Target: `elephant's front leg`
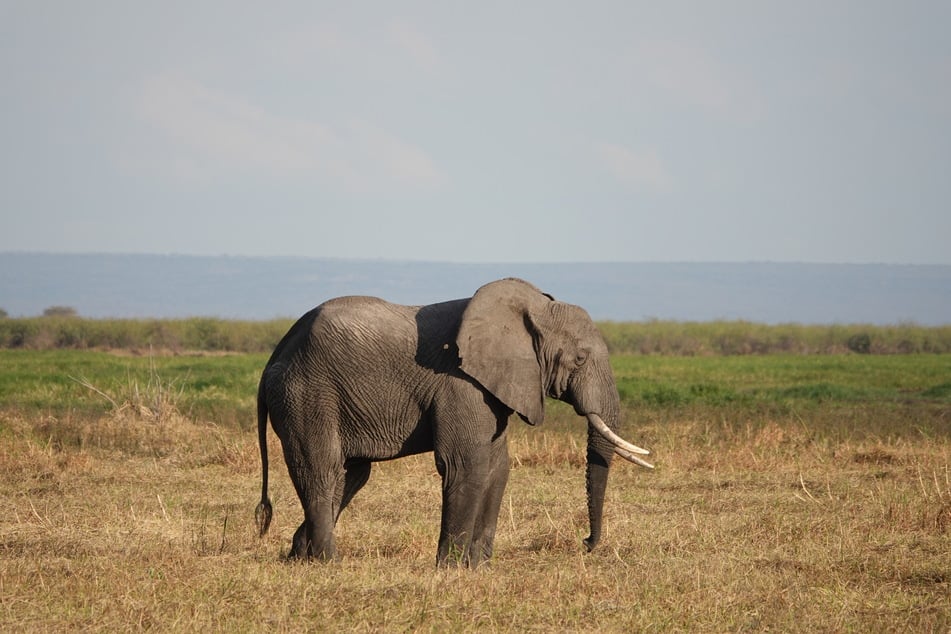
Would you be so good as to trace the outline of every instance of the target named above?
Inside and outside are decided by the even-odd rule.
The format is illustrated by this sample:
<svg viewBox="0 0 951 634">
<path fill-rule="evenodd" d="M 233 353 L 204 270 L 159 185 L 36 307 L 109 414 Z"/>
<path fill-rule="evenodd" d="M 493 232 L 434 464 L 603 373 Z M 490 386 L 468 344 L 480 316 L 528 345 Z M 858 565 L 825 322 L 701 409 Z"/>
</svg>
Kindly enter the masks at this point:
<svg viewBox="0 0 951 634">
<path fill-rule="evenodd" d="M 508 479 L 510 466 L 507 445 L 507 438 L 504 434 L 493 441 L 490 458 L 490 468 L 487 485 L 479 511 L 476 517 L 473 540 L 471 548 L 471 558 L 470 565 L 474 568 L 489 561 L 492 555 L 495 533 L 503 495 Z"/>
<path fill-rule="evenodd" d="M 472 566 L 472 549 L 476 520 L 483 506 L 488 484 L 489 468 L 489 445 L 462 453 L 455 452 L 444 455 L 437 451 L 436 465 L 443 482 L 441 527 L 437 555 L 437 566 Z"/>
</svg>

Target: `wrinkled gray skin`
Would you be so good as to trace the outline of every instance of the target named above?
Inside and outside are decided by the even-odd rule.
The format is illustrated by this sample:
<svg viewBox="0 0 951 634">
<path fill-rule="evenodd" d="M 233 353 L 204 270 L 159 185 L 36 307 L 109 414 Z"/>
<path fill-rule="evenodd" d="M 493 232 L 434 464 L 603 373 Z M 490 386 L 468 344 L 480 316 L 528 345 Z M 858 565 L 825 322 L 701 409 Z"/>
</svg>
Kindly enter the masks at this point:
<svg viewBox="0 0 951 634">
<path fill-rule="evenodd" d="M 271 520 L 271 505 L 267 495 L 267 416 L 281 442 L 289 473 L 303 506 L 305 519 L 294 535 L 290 558 L 335 558 L 333 529 L 340 514 L 369 477 L 372 463 L 434 450 L 436 467 L 442 479 L 442 514 L 436 564 L 477 566 L 491 557 L 500 506 L 509 471 L 506 428 L 513 411 L 531 425 L 542 424 L 546 395 L 570 403 L 579 415 L 599 414 L 612 430 L 618 430 L 619 400 L 605 342 L 583 308 L 557 301 L 523 280 L 507 279 L 485 285 L 471 298 L 419 307 L 403 306 L 368 297 L 343 297 L 328 301 L 303 316 L 278 344 L 262 375 L 258 397 L 259 436 L 263 467 L 262 500 L 257 513 L 262 536 Z M 606 484 L 614 447 L 588 425 L 586 484 L 591 535 L 583 541 L 589 551 L 599 542 Z"/>
</svg>

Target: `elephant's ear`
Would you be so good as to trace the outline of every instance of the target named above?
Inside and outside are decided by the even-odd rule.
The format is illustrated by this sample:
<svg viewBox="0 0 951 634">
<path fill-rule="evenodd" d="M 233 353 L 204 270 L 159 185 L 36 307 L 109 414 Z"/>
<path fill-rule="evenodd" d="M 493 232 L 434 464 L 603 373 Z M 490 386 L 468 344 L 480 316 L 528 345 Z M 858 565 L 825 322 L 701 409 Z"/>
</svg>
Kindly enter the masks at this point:
<svg viewBox="0 0 951 634">
<path fill-rule="evenodd" d="M 544 390 L 541 367 L 536 352 L 532 314 L 552 298 L 530 284 L 514 277 L 486 284 L 476 292 L 463 314 L 457 341 L 462 370 L 477 381 L 503 403 L 515 411 L 528 423 L 535 426 L 544 420 Z"/>
</svg>

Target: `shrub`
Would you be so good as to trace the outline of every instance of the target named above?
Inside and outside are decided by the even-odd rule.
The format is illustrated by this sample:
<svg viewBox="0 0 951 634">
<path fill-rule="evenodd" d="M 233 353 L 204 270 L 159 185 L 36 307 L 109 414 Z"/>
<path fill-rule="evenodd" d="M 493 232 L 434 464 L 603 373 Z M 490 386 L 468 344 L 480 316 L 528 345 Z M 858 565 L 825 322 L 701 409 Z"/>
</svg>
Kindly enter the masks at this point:
<svg viewBox="0 0 951 634">
<path fill-rule="evenodd" d="M 43 317 L 75 317 L 79 314 L 75 308 L 67 306 L 51 306 L 43 310 Z"/>
<path fill-rule="evenodd" d="M 951 353 L 951 326 L 923 327 L 912 324 L 889 326 L 851 325 L 769 325 L 738 321 L 704 322 L 602 322 L 598 324 L 612 355 L 690 356 L 788 354 L 841 354 L 849 351 L 865 354 L 900 354 Z M 149 320 L 125 319 L 89 319 L 77 317 L 74 313 L 42 317 L 0 319 L 0 347 L 38 349 L 153 349 L 174 352 L 191 351 L 263 353 L 272 351 L 294 320 L 245 321 L 204 318 Z"/>
<path fill-rule="evenodd" d="M 784 353 L 807 354 L 840 354 L 849 351 L 865 354 L 911 354 L 951 352 L 951 326 L 924 327 L 913 324 L 902 324 L 891 326 L 851 325 L 812 325 L 790 324 L 769 325 L 738 321 L 696 322 L 672 322 L 653 320 L 644 322 L 601 322 L 599 327 L 612 354 L 670 355 L 683 356 L 771 354 Z"/>
<path fill-rule="evenodd" d="M 847 346 L 850 351 L 860 354 L 869 354 L 871 350 L 871 339 L 867 333 L 859 333 L 861 334 L 856 334 L 850 337 L 847 342 Z"/>
</svg>

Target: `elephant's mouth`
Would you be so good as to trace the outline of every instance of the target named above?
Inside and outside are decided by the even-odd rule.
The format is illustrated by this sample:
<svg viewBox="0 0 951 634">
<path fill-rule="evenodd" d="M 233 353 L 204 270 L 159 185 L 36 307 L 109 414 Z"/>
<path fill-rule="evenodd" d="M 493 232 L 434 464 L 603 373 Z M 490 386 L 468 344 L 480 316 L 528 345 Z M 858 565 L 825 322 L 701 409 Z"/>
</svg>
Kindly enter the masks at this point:
<svg viewBox="0 0 951 634">
<path fill-rule="evenodd" d="M 625 440 L 610 429 L 600 416 L 596 414 L 590 413 L 585 416 L 591 425 L 607 440 L 613 444 L 615 453 L 627 460 L 634 463 L 647 468 L 653 469 L 654 465 L 638 457 L 638 455 L 650 455 L 650 451 L 639 447 Z"/>
</svg>

